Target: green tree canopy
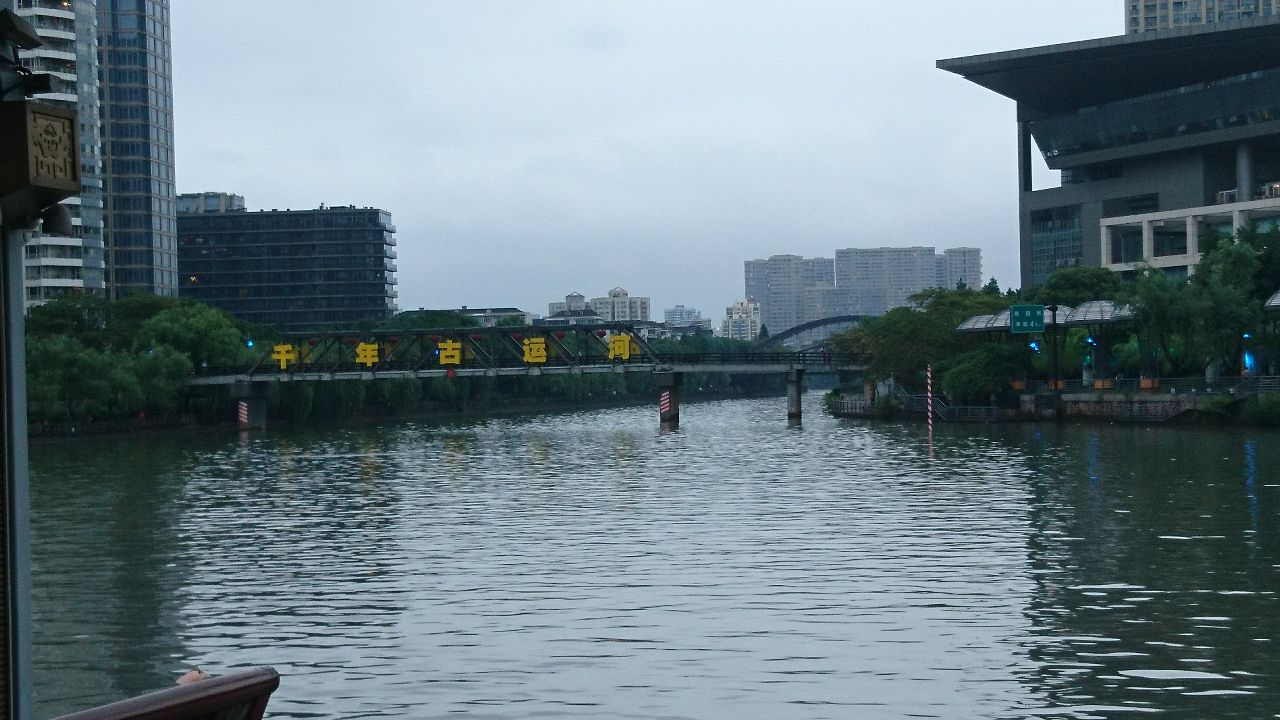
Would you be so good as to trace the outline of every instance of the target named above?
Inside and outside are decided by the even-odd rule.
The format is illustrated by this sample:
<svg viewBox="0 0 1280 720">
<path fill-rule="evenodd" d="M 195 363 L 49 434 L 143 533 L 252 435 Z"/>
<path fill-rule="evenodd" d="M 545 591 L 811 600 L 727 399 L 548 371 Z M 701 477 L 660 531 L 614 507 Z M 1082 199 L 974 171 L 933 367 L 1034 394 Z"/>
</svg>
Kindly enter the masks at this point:
<svg viewBox="0 0 1280 720">
<path fill-rule="evenodd" d="M 896 308 L 851 330 L 832 336 L 832 346 L 837 353 L 871 354 L 872 358 L 869 375 L 874 378 L 896 377 L 901 381 L 915 383 L 922 375 L 927 365 L 941 363 L 980 344 L 980 340 L 972 336 L 957 333 L 956 328 L 962 321 L 975 315 L 993 314 L 1008 307 L 1008 300 L 1000 296 L 968 289 L 930 289 L 911 297 L 912 307 Z"/>
<path fill-rule="evenodd" d="M 72 337 L 87 346 L 100 347 L 105 345 L 110 303 L 100 296 L 86 293 L 73 293 L 31 308 L 26 317 L 26 329 L 29 336 L 42 337 L 63 336 Z"/>
<path fill-rule="evenodd" d="M 418 310 L 399 313 L 382 324 L 384 329 L 391 330 L 416 330 L 466 328 L 478 326 L 478 322 L 473 318 L 455 311 L 445 310 Z"/>
<path fill-rule="evenodd" d="M 134 344 L 135 351 L 142 353 L 166 345 L 186 354 L 194 366 L 199 367 L 206 363 L 210 366 L 229 365 L 245 362 L 254 355 L 243 346 L 241 331 L 232 317 L 224 312 L 198 303 L 182 303 L 167 308 L 144 322 L 138 332 Z"/>
<path fill-rule="evenodd" d="M 1220 369 L 1237 368 L 1241 354 L 1243 334 L 1256 330 L 1261 320 L 1263 311 L 1256 279 L 1261 269 L 1260 252 L 1247 242 L 1235 242 L 1225 238 L 1203 257 L 1191 282 L 1193 306 L 1196 318 L 1196 330 L 1203 343 L 1203 355 L 1208 362 L 1215 363 Z"/>
<path fill-rule="evenodd" d="M 1045 285 L 1036 292 L 1035 303 L 1047 305 L 1056 304 L 1074 307 L 1085 302 L 1099 300 L 1116 300 L 1122 293 L 1122 282 L 1117 274 L 1106 268 L 1088 267 L 1073 267 L 1060 270 L 1051 275 Z"/>
</svg>

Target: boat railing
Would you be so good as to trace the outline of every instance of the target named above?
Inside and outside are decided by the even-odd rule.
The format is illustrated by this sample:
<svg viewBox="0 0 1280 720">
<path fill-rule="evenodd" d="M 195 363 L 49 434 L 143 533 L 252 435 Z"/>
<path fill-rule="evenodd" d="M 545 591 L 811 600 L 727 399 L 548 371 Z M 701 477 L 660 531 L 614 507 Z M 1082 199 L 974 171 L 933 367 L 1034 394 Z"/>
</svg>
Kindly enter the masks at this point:
<svg viewBox="0 0 1280 720">
<path fill-rule="evenodd" d="M 207 679 L 63 716 L 56 720 L 208 720 L 212 719 L 261 720 L 271 693 L 279 686 L 279 675 L 274 669 L 265 667 Z"/>
</svg>

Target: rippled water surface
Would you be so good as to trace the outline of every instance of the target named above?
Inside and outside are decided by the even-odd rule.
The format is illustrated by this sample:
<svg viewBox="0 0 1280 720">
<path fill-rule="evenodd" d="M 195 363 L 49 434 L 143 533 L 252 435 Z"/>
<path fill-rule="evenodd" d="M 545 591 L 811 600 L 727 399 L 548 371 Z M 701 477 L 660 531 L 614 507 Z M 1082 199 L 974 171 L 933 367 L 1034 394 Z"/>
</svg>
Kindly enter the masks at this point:
<svg viewBox="0 0 1280 720">
<path fill-rule="evenodd" d="M 833 421 L 809 398 L 804 427 L 788 427 L 781 399 L 688 405 L 679 432 L 659 432 L 653 407 L 447 425 L 407 423 L 235 437 L 216 433 L 40 445 L 32 452 L 39 716 L 48 717 L 164 687 L 192 664 L 217 672 L 271 664 L 285 677 L 268 714 L 280 718 L 440 717 L 511 718 L 1114 718 L 1154 712 L 1170 718 L 1280 718 L 1280 532 L 1280 435 L 1107 426 L 941 427 L 931 447 L 923 427 Z"/>
</svg>

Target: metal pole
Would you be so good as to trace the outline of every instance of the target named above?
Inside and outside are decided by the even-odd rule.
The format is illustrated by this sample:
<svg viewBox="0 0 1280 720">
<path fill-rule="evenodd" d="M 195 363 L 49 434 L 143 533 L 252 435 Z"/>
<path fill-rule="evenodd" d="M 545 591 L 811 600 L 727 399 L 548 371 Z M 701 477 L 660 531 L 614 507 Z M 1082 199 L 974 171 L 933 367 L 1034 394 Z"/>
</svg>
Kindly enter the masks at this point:
<svg viewBox="0 0 1280 720">
<path fill-rule="evenodd" d="M 934 421 L 934 402 L 931 364 L 928 364 L 926 370 L 926 387 L 927 409 L 927 427 L 930 438 L 932 437 Z"/>
<path fill-rule="evenodd" d="M 1050 328 L 1052 357 L 1052 385 L 1055 393 L 1060 391 L 1059 383 L 1060 373 L 1060 352 L 1056 316 L 1059 307 L 1056 304 L 1046 307 L 1051 313 Z"/>
<path fill-rule="evenodd" d="M 0 412 L 3 424 L 3 463 L 4 483 L 1 492 L 4 538 L 0 568 L 5 580 L 3 643 L 6 683 L 3 707 L 7 720 L 28 720 L 32 717 L 31 646 L 28 468 L 25 371 L 23 256 L 26 232 L 6 227 L 0 218 L 1 260 L 3 286 L 0 291 L 0 315 L 3 319 L 0 385 L 3 389 L 3 407 Z"/>
</svg>

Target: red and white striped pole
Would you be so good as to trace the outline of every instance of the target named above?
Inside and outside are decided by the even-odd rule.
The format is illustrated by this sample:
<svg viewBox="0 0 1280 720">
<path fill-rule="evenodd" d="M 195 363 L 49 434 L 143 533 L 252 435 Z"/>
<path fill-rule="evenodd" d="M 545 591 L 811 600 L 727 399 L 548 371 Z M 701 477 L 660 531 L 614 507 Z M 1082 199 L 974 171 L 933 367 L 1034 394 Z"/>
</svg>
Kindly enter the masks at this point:
<svg viewBox="0 0 1280 720">
<path fill-rule="evenodd" d="M 932 371 L 931 364 L 928 364 L 926 371 L 926 387 L 927 409 L 927 424 L 930 437 L 932 437 L 934 421 L 934 411 Z"/>
</svg>

